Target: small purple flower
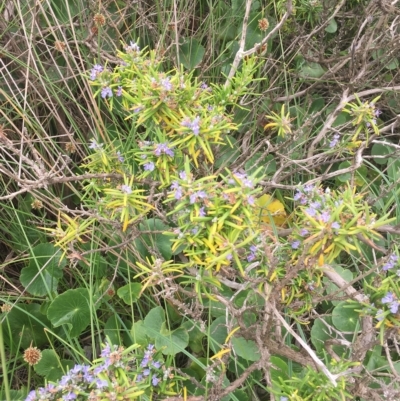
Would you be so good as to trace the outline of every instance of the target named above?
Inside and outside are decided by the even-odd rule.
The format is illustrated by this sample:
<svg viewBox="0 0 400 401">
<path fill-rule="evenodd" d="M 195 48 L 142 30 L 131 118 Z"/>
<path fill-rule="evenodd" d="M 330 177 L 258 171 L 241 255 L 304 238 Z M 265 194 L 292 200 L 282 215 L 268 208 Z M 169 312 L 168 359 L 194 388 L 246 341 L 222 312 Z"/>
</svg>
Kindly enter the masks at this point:
<svg viewBox="0 0 400 401">
<path fill-rule="evenodd" d="M 33 391 L 30 391 L 26 399 L 24 400 L 27 401 L 36 401 L 37 399 L 36 391 L 35 390 L 31 390 Z"/>
<path fill-rule="evenodd" d="M 143 380 L 143 375 L 141 374 L 139 374 L 136 379 L 137 382 L 139 382 Z"/>
<path fill-rule="evenodd" d="M 72 392 L 69 392 L 63 396 L 62 399 L 62 400 L 67 401 L 71 401 L 76 399 L 77 398 L 77 394 L 76 394 Z"/>
<path fill-rule="evenodd" d="M 128 195 L 132 193 L 132 190 L 130 186 L 128 185 L 123 184 L 122 186 L 121 184 L 121 191 L 126 194 L 128 194 Z"/>
<path fill-rule="evenodd" d="M 91 141 L 91 144 L 89 145 L 89 149 L 99 150 L 100 149 L 103 147 L 103 144 L 98 144 L 96 140 L 92 138 L 90 141 Z"/>
<path fill-rule="evenodd" d="M 303 189 L 305 193 L 309 193 L 313 191 L 314 189 L 314 185 L 312 184 L 306 184 Z"/>
<path fill-rule="evenodd" d="M 148 357 L 144 357 L 141 362 L 140 366 L 142 367 L 146 367 L 147 366 L 149 362 L 149 358 Z"/>
<path fill-rule="evenodd" d="M 140 47 L 134 42 L 130 41 L 130 45 L 125 47 L 125 50 L 128 52 L 138 52 L 140 51 Z"/>
<path fill-rule="evenodd" d="M 281 396 L 279 401 L 288 401 L 288 397 L 282 396 Z"/>
<path fill-rule="evenodd" d="M 228 255 L 227 253 L 226 259 L 228 260 L 232 260 L 233 256 L 230 252 Z"/>
<path fill-rule="evenodd" d="M 255 199 L 253 195 L 249 195 L 247 198 L 247 201 L 249 205 L 254 206 L 255 204 Z"/>
<path fill-rule="evenodd" d="M 302 228 L 299 233 L 301 237 L 302 236 L 303 237 L 308 235 L 309 233 L 309 232 L 306 228 Z"/>
<path fill-rule="evenodd" d="M 381 302 L 384 304 L 388 304 L 390 309 L 391 313 L 395 314 L 398 312 L 399 306 L 400 306 L 398 301 L 392 292 L 388 292 L 382 299 Z"/>
<path fill-rule="evenodd" d="M 155 147 L 154 154 L 158 157 L 162 156 L 161 155 L 161 154 L 165 154 L 171 157 L 174 157 L 174 151 L 169 147 L 167 143 L 160 143 L 162 144 L 157 144 Z"/>
<path fill-rule="evenodd" d="M 133 112 L 136 113 L 138 113 L 144 109 L 144 106 L 138 106 L 134 108 L 133 107 Z"/>
<path fill-rule="evenodd" d="M 291 243 L 291 248 L 294 249 L 298 249 L 300 245 L 300 241 L 298 240 L 296 240 Z"/>
<path fill-rule="evenodd" d="M 101 379 L 96 379 L 95 384 L 97 388 L 98 389 L 102 389 L 108 387 L 109 383 L 105 380 Z"/>
<path fill-rule="evenodd" d="M 204 206 L 200 208 L 199 211 L 199 217 L 205 217 L 206 215 L 205 207 Z"/>
<path fill-rule="evenodd" d="M 118 161 L 122 163 L 124 162 L 124 157 L 122 156 L 120 151 L 117 151 L 116 155 L 117 154 Z"/>
<path fill-rule="evenodd" d="M 97 77 L 97 75 L 104 71 L 104 67 L 98 64 L 97 64 L 95 65 L 94 65 L 90 72 L 90 78 L 91 80 L 95 80 Z"/>
<path fill-rule="evenodd" d="M 393 253 L 389 258 L 387 262 L 383 265 L 382 270 L 385 271 L 392 269 L 397 263 L 398 259 L 398 257 L 397 255 Z"/>
<path fill-rule="evenodd" d="M 394 294 L 392 292 L 388 292 L 381 300 L 382 303 L 384 304 L 393 302 L 395 299 Z"/>
<path fill-rule="evenodd" d="M 148 162 L 143 165 L 144 170 L 147 171 L 154 171 L 155 167 L 155 164 L 152 162 Z"/>
<path fill-rule="evenodd" d="M 254 253 L 250 253 L 247 257 L 247 261 L 249 262 L 253 261 L 256 257 L 256 256 Z"/>
<path fill-rule="evenodd" d="M 161 85 L 165 91 L 171 91 L 173 88 L 173 86 L 171 82 L 170 83 L 170 78 L 168 77 L 161 80 Z"/>
<path fill-rule="evenodd" d="M 379 109 L 376 109 L 374 112 L 375 117 L 378 118 L 379 118 L 379 117 L 382 113 L 383 112 Z"/>
<path fill-rule="evenodd" d="M 149 376 L 151 372 L 150 373 L 150 369 L 144 369 L 143 372 L 143 376 Z"/>
<path fill-rule="evenodd" d="M 159 369 L 161 367 L 161 363 L 158 361 L 154 361 L 152 364 L 152 366 L 156 368 L 157 369 Z"/>
<path fill-rule="evenodd" d="M 159 379 L 156 375 L 153 375 L 152 380 L 152 384 L 153 386 L 157 386 L 160 380 Z"/>
<path fill-rule="evenodd" d="M 108 86 L 107 87 L 103 87 L 101 91 L 101 97 L 104 99 L 108 97 L 111 98 L 113 95 L 112 89 Z"/>
<path fill-rule="evenodd" d="M 201 89 L 206 90 L 208 89 L 208 85 L 204 82 L 202 82 L 200 86 Z"/>
<path fill-rule="evenodd" d="M 122 86 L 118 86 L 116 93 L 116 96 L 119 97 L 122 95 Z"/>
<path fill-rule="evenodd" d="M 375 317 L 378 321 L 382 321 L 383 320 L 385 316 L 384 316 L 385 314 L 383 310 L 382 309 L 378 309 L 376 314 Z"/>
<path fill-rule="evenodd" d="M 340 135 L 339 134 L 335 134 L 333 137 L 332 141 L 330 142 L 329 147 L 332 148 L 336 147 L 339 141 L 340 137 Z"/>
<path fill-rule="evenodd" d="M 339 223 L 335 221 L 335 223 L 334 221 L 331 225 L 332 228 L 336 230 L 340 229 L 340 225 Z"/>
<path fill-rule="evenodd" d="M 248 188 L 253 188 L 254 186 L 254 184 L 251 179 L 249 179 L 245 173 L 241 173 L 237 172 L 233 174 L 235 175 L 235 177 L 242 181 L 243 185 Z M 232 180 L 233 182 L 230 181 L 229 183 L 234 183 L 234 180 Z"/>
<path fill-rule="evenodd" d="M 326 223 L 330 220 L 331 216 L 329 212 L 330 211 L 325 210 L 325 212 L 324 210 L 320 216 L 321 221 L 325 223 Z"/>
<path fill-rule="evenodd" d="M 185 180 L 187 180 L 187 175 L 185 171 L 180 171 L 179 174 L 180 179 Z"/>
<path fill-rule="evenodd" d="M 310 202 L 310 205 L 312 208 L 317 210 L 321 208 L 321 203 L 318 201 L 312 201 L 314 202 Z"/>
<path fill-rule="evenodd" d="M 314 210 L 312 207 L 308 207 L 310 208 L 305 209 L 305 211 L 309 216 L 314 217 L 316 214 L 315 208 Z"/>
<path fill-rule="evenodd" d="M 183 195 L 182 188 L 177 181 L 173 181 L 171 185 L 171 190 L 173 190 L 175 191 L 175 195 L 174 196 L 176 200 L 177 200 L 181 199 Z"/>
<path fill-rule="evenodd" d="M 297 190 L 295 194 L 293 199 L 295 200 L 293 201 L 298 201 L 302 199 L 304 196 L 301 192 Z"/>
<path fill-rule="evenodd" d="M 195 136 L 199 135 L 200 129 L 200 118 L 201 117 L 197 116 L 192 121 L 188 118 L 186 118 L 182 121 L 181 125 L 186 127 L 192 130 L 192 131 Z"/>
</svg>

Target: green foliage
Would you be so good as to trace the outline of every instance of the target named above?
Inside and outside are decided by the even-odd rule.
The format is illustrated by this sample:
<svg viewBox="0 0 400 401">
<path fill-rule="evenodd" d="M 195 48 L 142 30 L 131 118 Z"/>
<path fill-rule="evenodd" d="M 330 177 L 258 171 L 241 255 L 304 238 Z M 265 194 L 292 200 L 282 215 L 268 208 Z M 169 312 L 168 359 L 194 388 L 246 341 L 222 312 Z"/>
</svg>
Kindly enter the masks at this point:
<svg viewBox="0 0 400 401">
<path fill-rule="evenodd" d="M 397 65 L 393 32 L 399 27 L 394 13 L 385 10 L 385 24 L 379 7 L 368 7 L 368 1 L 324 2 L 316 0 L 207 2 L 128 2 L 117 0 L 95 5 L 88 0 L 50 0 L 31 8 L 21 3 L 18 12 L 8 5 L 0 6 L 3 21 L 0 48 L 2 59 L 0 91 L 1 192 L 2 207 L 0 321 L 0 399 L 39 399 L 34 390 L 50 384 L 48 398 L 160 400 L 170 397 L 236 400 L 268 399 L 273 392 L 277 401 L 379 399 L 388 394 L 398 399 L 400 363 L 393 334 L 399 328 L 400 294 L 398 282 L 399 162 L 396 118 L 399 113 Z M 58 383 L 72 377 L 81 384 L 69 395 Z M 29 359 L 31 353 L 42 352 L 40 361 Z"/>
</svg>

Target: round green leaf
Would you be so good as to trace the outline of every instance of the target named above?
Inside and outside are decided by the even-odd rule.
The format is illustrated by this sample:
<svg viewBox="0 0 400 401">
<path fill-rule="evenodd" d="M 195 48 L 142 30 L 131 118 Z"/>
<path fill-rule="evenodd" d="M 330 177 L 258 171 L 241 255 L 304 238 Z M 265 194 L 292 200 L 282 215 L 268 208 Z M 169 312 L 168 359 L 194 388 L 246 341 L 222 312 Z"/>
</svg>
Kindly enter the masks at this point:
<svg viewBox="0 0 400 401">
<path fill-rule="evenodd" d="M 374 143 L 371 149 L 371 155 L 374 156 L 382 156 L 380 157 L 374 157 L 374 162 L 381 165 L 387 164 L 389 158 L 381 157 L 393 153 L 393 149 L 389 146 L 378 143 Z"/>
<path fill-rule="evenodd" d="M 148 330 L 148 336 L 152 338 L 156 338 L 154 337 L 159 333 L 160 333 L 162 327 L 165 322 L 165 316 L 164 309 L 160 306 L 158 306 L 150 310 L 149 312 L 146 316 L 144 320 L 144 324 Z"/>
<path fill-rule="evenodd" d="M 335 33 L 337 30 L 337 23 L 335 19 L 333 18 L 332 18 L 325 29 L 326 32 L 331 33 Z"/>
<path fill-rule="evenodd" d="M 70 330 L 70 335 L 74 337 L 78 336 L 90 323 L 90 307 L 89 294 L 87 290 L 83 288 L 71 289 L 56 297 L 49 307 L 47 312 L 47 316 L 55 327 L 57 327 L 66 324 Z"/>
<path fill-rule="evenodd" d="M 191 39 L 180 45 L 179 50 L 179 57 L 180 61 L 186 69 L 191 70 L 201 63 L 205 52 L 205 49 L 197 39 Z"/>
<path fill-rule="evenodd" d="M 166 225 L 159 219 L 152 218 L 145 221 L 139 225 L 139 230 L 147 232 L 135 240 L 135 246 L 143 258 L 150 256 L 149 249 L 152 249 L 159 252 L 165 260 L 170 260 L 172 255 L 171 242 L 170 237 L 163 234 L 161 232 L 169 230 L 169 226 Z M 159 232 L 152 234 L 148 234 L 149 231 Z"/>
<path fill-rule="evenodd" d="M 245 164 L 245 169 L 248 174 L 253 174 L 261 165 L 264 168 L 259 172 L 259 176 L 269 175 L 273 174 L 276 170 L 276 163 L 275 159 L 273 155 L 267 155 L 266 157 L 262 157 L 262 153 L 256 152 Z"/>
<path fill-rule="evenodd" d="M 253 340 L 247 340 L 242 337 L 233 337 L 232 340 L 233 349 L 237 355 L 247 360 L 252 361 L 258 361 L 260 358 L 260 353 L 258 348 L 256 344 Z"/>
<path fill-rule="evenodd" d="M 34 365 L 34 369 L 37 374 L 41 376 L 45 376 L 48 381 L 56 382 L 58 380 L 63 376 L 66 366 L 72 367 L 74 363 L 73 361 L 64 360 L 60 361 L 57 355 L 54 350 L 48 349 L 42 350 L 42 357 L 38 363 Z"/>
<path fill-rule="evenodd" d="M 320 64 L 313 62 L 306 62 L 301 66 L 299 74 L 302 78 L 319 78 L 325 74 L 325 70 L 324 69 Z"/>
<path fill-rule="evenodd" d="M 358 309 L 356 305 L 352 305 L 344 301 L 337 305 L 334 309 L 332 313 L 332 320 L 335 327 L 339 330 L 345 332 L 354 332 L 357 328 L 359 324 L 359 313 L 354 309 Z"/>
<path fill-rule="evenodd" d="M 344 292 L 338 292 L 339 288 L 328 279 L 324 277 L 325 288 L 328 295 L 335 293 L 337 297 L 342 297 L 344 296 Z M 344 269 L 340 266 L 336 264 L 333 268 L 342 278 L 348 282 L 352 281 L 353 277 L 353 273 L 348 269 Z M 337 305 L 341 302 L 340 301 L 336 301 L 332 300 L 334 301 L 330 301 L 333 305 Z"/>
<path fill-rule="evenodd" d="M 226 318 L 225 316 L 221 316 L 221 317 L 216 318 L 212 323 L 210 327 L 210 335 L 211 339 L 210 343 L 210 347 L 213 352 L 216 353 L 220 350 L 221 350 L 222 346 L 224 343 L 227 336 Z"/>
<path fill-rule="evenodd" d="M 130 283 L 118 289 L 117 292 L 118 297 L 122 299 L 127 305 L 132 305 L 132 303 L 137 301 L 139 297 L 142 287 L 141 283 Z"/>
<path fill-rule="evenodd" d="M 155 345 L 157 349 L 162 349 L 162 353 L 165 355 L 175 355 L 180 352 L 181 352 L 188 346 L 189 342 L 189 335 L 186 329 L 181 327 L 173 331 L 169 331 L 164 328 L 156 338 Z"/>
<path fill-rule="evenodd" d="M 43 328 L 50 328 L 51 325 L 48 319 L 40 311 L 40 305 L 35 303 L 30 304 L 15 304 L 11 310 L 6 315 L 5 321 L 3 323 L 3 330 L 6 344 L 12 349 L 16 350 L 20 342 L 20 346 L 25 349 L 29 347 L 32 341 L 32 345 L 40 348 L 44 345 L 48 343 L 48 339 Z"/>
<path fill-rule="evenodd" d="M 20 277 L 21 283 L 29 293 L 35 296 L 44 296 L 51 292 L 57 291 L 58 281 L 62 276 L 62 270 L 66 264 L 66 259 L 61 260 L 61 254 L 60 250 L 55 248 L 53 244 L 47 243 L 42 243 L 31 249 L 30 258 L 30 262 L 28 266 L 22 269 Z"/>
</svg>

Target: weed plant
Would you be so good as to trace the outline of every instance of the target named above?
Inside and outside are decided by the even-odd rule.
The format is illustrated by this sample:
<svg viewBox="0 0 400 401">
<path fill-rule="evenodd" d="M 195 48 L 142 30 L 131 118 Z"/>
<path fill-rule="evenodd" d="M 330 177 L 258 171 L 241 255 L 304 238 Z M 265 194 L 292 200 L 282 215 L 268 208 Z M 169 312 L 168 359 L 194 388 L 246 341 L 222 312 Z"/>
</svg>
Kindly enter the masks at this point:
<svg viewBox="0 0 400 401">
<path fill-rule="evenodd" d="M 0 400 L 233 400 L 312 401 L 400 399 L 398 375 L 400 367 L 398 333 L 400 325 L 399 200 L 399 6 L 396 2 L 293 0 L 166 1 L 144 2 L 72 0 L 4 1 L 0 6 L 0 198 L 1 202 L 0 261 Z"/>
</svg>

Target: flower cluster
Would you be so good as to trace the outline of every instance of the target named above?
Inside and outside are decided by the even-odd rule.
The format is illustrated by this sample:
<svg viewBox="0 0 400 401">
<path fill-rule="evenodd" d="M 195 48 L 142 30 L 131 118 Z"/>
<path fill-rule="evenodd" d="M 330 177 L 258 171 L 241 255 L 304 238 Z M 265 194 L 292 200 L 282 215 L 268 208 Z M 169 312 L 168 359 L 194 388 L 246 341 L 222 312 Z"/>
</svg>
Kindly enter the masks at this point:
<svg viewBox="0 0 400 401">
<path fill-rule="evenodd" d="M 332 191 L 328 188 L 324 189 L 310 185 L 305 185 L 297 190 L 293 199 L 298 203 L 296 229 L 293 235 L 292 249 L 296 250 L 294 257 L 304 251 L 310 256 L 317 257 L 319 265 L 323 265 L 326 260 L 329 264 L 343 251 L 349 253 L 353 251 L 361 252 L 358 236 L 360 235 L 372 241 L 380 236 L 374 229 L 393 220 L 384 216 L 379 219 L 369 210 L 369 206 L 364 202 L 361 195 L 356 193 L 349 187 L 343 191 Z M 388 263 L 386 267 L 392 266 L 398 260 L 393 257 Z"/>
<path fill-rule="evenodd" d="M 97 401 L 105 399 L 137 399 L 136 397 L 147 392 L 157 392 L 162 393 L 161 383 L 165 383 L 164 389 L 168 389 L 169 394 L 173 394 L 169 381 L 174 377 L 170 368 L 166 368 L 163 360 L 157 353 L 153 344 L 149 344 L 145 350 L 141 352 L 138 345 L 134 345 L 126 349 L 120 346 L 107 343 L 101 352 L 101 358 L 95 361 L 94 366 L 84 365 L 76 365 L 56 383 L 50 383 L 46 386 L 30 392 L 25 401 L 60 400 L 64 401 L 77 400 Z"/>
<path fill-rule="evenodd" d="M 143 172 L 139 178 L 144 178 L 150 175 L 155 179 L 161 181 L 162 185 L 170 185 L 170 175 L 174 173 L 176 169 L 176 159 L 175 161 L 176 151 L 174 148 L 169 142 L 165 140 L 161 142 L 145 141 L 139 142 L 139 148 L 135 153 L 135 157 L 140 166 L 143 168 Z M 162 140 L 163 140 L 161 131 L 157 131 Z"/>
<path fill-rule="evenodd" d="M 400 303 L 398 299 L 394 293 L 390 291 L 386 293 L 386 294 L 381 300 L 381 304 L 387 306 L 388 310 L 380 309 L 377 310 L 375 317 L 379 322 L 383 322 L 385 318 L 391 314 L 397 314 L 399 311 Z"/>
<path fill-rule="evenodd" d="M 171 185 L 167 201 L 175 201 L 175 206 L 171 213 L 177 220 L 178 229 L 174 231 L 174 240 L 173 251 L 179 247 L 184 247 L 184 252 L 190 262 L 208 270 L 212 268 L 217 272 L 224 265 L 228 265 L 233 261 L 235 266 L 243 273 L 242 258 L 238 255 L 247 252 L 247 261 L 251 263 L 256 257 L 257 248 L 251 243 L 259 234 L 257 227 L 257 215 L 254 211 L 255 206 L 254 197 L 260 190 L 257 186 L 256 174 L 249 176 L 244 173 L 230 173 L 226 176 L 216 177 L 212 176 L 194 180 L 187 162 L 185 171 L 181 171 Z"/>
<path fill-rule="evenodd" d="M 387 262 L 382 266 L 382 270 L 385 271 L 387 271 L 391 269 L 395 266 L 396 266 L 399 258 L 395 253 L 391 254 Z"/>
</svg>

